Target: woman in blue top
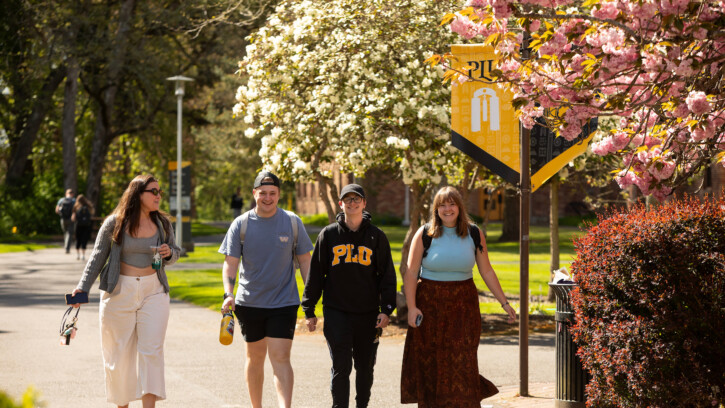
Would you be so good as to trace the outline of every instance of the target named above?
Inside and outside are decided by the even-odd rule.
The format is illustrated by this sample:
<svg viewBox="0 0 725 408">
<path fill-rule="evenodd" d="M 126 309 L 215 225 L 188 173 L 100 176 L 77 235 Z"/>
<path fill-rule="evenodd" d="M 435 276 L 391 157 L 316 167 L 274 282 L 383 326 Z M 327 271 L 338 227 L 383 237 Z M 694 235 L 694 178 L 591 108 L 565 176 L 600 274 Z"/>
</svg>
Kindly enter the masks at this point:
<svg viewBox="0 0 725 408">
<path fill-rule="evenodd" d="M 431 217 L 426 233 L 432 238 L 426 252 L 423 239 L 424 226 L 418 230 L 412 241 L 404 282 L 409 325 L 404 352 L 401 381 L 401 403 L 418 403 L 419 407 L 433 408 L 438 407 L 454 408 L 479 407 L 481 400 L 497 393 L 497 387 L 480 375 L 478 370 L 477 353 L 481 330 L 481 323 L 477 290 L 473 282 L 473 265 L 477 265 L 482 278 L 509 317 L 509 322 L 513 323 L 517 315 L 508 303 L 489 260 L 483 235 L 479 229 L 475 229 L 480 236 L 481 247 L 476 248 L 469 231 L 471 224 L 459 192 L 451 187 L 444 187 L 435 195 Z M 415 321 L 421 314 L 424 318 L 419 325 Z"/>
</svg>

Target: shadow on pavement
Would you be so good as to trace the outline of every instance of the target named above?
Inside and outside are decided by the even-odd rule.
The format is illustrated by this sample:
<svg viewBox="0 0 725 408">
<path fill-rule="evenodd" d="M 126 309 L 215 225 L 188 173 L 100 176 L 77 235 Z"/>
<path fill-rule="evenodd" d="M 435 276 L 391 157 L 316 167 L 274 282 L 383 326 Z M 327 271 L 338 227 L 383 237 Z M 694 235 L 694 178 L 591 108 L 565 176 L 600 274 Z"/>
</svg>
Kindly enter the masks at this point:
<svg viewBox="0 0 725 408">
<path fill-rule="evenodd" d="M 493 345 L 514 346 L 518 345 L 519 341 L 518 336 L 492 336 L 490 337 L 482 338 L 479 344 L 482 345 Z M 555 347 L 555 334 L 537 334 L 529 336 L 529 346 L 542 347 Z"/>
</svg>

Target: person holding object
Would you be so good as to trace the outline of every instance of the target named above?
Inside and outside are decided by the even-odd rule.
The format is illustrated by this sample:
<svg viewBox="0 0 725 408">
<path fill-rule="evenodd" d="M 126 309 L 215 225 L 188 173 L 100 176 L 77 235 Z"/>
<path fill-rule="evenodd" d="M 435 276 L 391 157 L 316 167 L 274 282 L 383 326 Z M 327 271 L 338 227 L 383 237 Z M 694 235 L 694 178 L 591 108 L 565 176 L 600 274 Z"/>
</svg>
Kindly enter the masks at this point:
<svg viewBox="0 0 725 408">
<path fill-rule="evenodd" d="M 156 401 L 166 399 L 164 371 L 164 343 L 169 314 L 169 286 L 164 267 L 175 263 L 180 254 L 180 248 L 175 245 L 174 232 L 166 215 L 159 210 L 162 192 L 156 179 L 150 175 L 139 175 L 130 182 L 115 210 L 103 223 L 98 233 L 95 246 L 73 295 L 83 292 L 88 293 L 96 279 L 100 276 L 101 297 L 99 310 L 102 348 L 104 362 L 107 400 L 120 408 L 127 407 L 130 401 L 141 400 L 144 408 L 155 407 Z"/>
<path fill-rule="evenodd" d="M 262 398 L 265 358 L 269 356 L 275 379 L 279 407 L 290 407 L 294 380 L 290 357 L 300 300 L 295 275 L 295 258 L 298 262 L 303 282 L 307 279 L 313 246 L 300 218 L 292 212 L 285 211 L 277 207 L 280 196 L 280 182 L 277 176 L 267 171 L 261 171 L 254 181 L 253 195 L 257 207 L 236 218 L 232 223 L 218 251 L 225 255 L 222 273 L 224 289 L 223 314 L 231 309 L 235 312 L 246 344 L 245 376 L 252 406 L 262 408 Z M 237 270 L 239 273 L 239 282 L 236 298 L 233 293 L 236 282 Z"/>
<path fill-rule="evenodd" d="M 71 218 L 72 221 L 75 225 L 77 259 L 85 260 L 86 248 L 92 232 L 92 217 L 94 213 L 94 208 L 90 201 L 81 193 L 77 198 L 76 202 L 73 207 L 73 212 Z"/>
<path fill-rule="evenodd" d="M 72 189 L 66 189 L 65 196 L 58 201 L 54 212 L 60 216 L 60 223 L 62 231 L 64 235 L 64 247 L 66 253 L 70 253 L 70 249 L 74 232 L 74 224 L 72 220 L 73 208 L 77 199 L 74 198 L 74 193 Z"/>
<path fill-rule="evenodd" d="M 331 379 L 331 389 L 334 407 L 348 407 L 350 387 L 349 377 L 354 363 L 356 374 L 356 407 L 368 407 L 373 381 L 373 373 L 378 345 L 379 332 L 389 324 L 396 300 L 396 277 L 389 243 L 385 234 L 370 222 L 370 214 L 365 211 L 366 202 L 364 189 L 355 183 L 342 187 L 339 204 L 343 212 L 337 215 L 337 222 L 324 228 L 318 236 L 312 256 L 309 278 L 305 285 L 302 304 L 309 331 L 315 331 L 317 323 L 315 307 L 321 295 L 323 296 L 324 332 L 332 360 Z"/>
<path fill-rule="evenodd" d="M 498 391 L 494 385 L 479 374 L 477 356 L 481 327 L 478 294 L 472 278 L 472 269 L 475 263 L 482 278 L 509 317 L 509 323 L 513 323 L 517 315 L 507 300 L 489 260 L 484 237 L 481 231 L 469 221 L 460 192 L 449 186 L 439 190 L 433 200 L 430 222 L 417 231 L 412 241 L 404 282 L 404 288 L 408 310 L 408 331 L 404 348 L 401 381 L 401 403 L 418 403 L 418 407 L 435 408 L 458 408 L 479 407 L 482 399 L 495 395 Z M 422 321 L 416 323 L 418 316 L 423 316 Z"/>
</svg>

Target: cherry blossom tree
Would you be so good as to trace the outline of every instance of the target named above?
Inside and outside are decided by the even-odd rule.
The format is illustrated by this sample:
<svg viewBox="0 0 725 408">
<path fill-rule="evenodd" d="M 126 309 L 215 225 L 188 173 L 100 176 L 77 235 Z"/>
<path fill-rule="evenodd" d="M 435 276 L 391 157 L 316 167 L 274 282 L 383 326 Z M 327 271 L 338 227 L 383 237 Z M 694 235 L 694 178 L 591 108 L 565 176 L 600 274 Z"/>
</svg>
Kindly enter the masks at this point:
<svg viewBox="0 0 725 408">
<path fill-rule="evenodd" d="M 652 195 L 661 200 L 705 167 L 714 163 L 725 165 L 725 100 L 723 78 L 725 55 L 725 5 L 724 1 L 652 0 L 587 0 L 583 2 L 567 0 L 468 0 L 463 10 L 445 15 L 443 21 L 463 39 L 492 44 L 499 58 L 496 81 L 515 92 L 514 105 L 524 126 L 531 128 L 538 117 L 544 117 L 550 127 L 567 140 L 575 138 L 589 119 L 595 116 L 615 116 L 620 118 L 618 126 L 591 147 L 597 155 L 614 154 L 621 158 L 621 165 L 614 175 L 621 188 L 635 184 L 645 195 Z M 521 58 L 524 32 L 530 33 L 530 58 Z M 439 62 L 450 66 L 450 54 L 429 59 L 434 65 Z M 467 81 L 466 72 L 451 72 L 453 80 Z"/>
</svg>

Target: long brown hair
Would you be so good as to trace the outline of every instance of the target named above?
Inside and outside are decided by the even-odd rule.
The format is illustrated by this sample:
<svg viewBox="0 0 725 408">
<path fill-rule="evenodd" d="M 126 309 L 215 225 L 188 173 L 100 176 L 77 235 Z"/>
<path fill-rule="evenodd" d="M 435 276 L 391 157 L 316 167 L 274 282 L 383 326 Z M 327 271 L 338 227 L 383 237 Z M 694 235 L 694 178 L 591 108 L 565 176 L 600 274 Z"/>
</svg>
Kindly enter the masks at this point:
<svg viewBox="0 0 725 408">
<path fill-rule="evenodd" d="M 434 198 L 431 210 L 430 225 L 431 226 L 428 230 L 428 235 L 434 238 L 440 237 L 443 232 L 443 225 L 442 220 L 438 214 L 439 207 L 444 203 L 451 201 L 458 207 L 459 211 L 456 228 L 456 234 L 461 237 L 467 236 L 469 232 L 470 219 L 468 215 L 460 192 L 451 186 L 447 186 L 440 189 L 436 194 Z"/>
<path fill-rule="evenodd" d="M 94 207 L 90 201 L 82 194 L 81 194 L 77 196 L 76 202 L 74 205 L 72 210 L 74 213 L 81 209 L 83 206 L 87 207 L 91 215 L 95 214 L 94 213 Z"/>
<path fill-rule="evenodd" d="M 123 237 L 123 232 L 128 231 L 129 235 L 135 236 L 139 226 L 141 211 L 141 203 L 140 196 L 151 182 L 159 182 L 151 175 L 137 175 L 129 184 L 127 188 L 124 192 L 119 203 L 112 214 L 116 216 L 115 225 L 113 233 L 113 241 L 117 244 L 121 245 Z M 150 213 L 150 219 L 156 223 L 160 220 L 167 235 L 170 233 L 170 224 L 166 214 L 160 211 L 154 211 Z"/>
</svg>

